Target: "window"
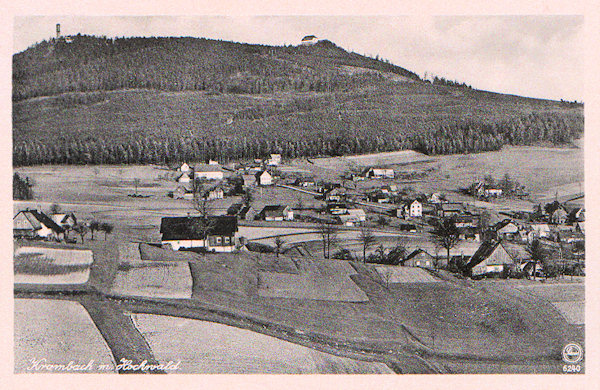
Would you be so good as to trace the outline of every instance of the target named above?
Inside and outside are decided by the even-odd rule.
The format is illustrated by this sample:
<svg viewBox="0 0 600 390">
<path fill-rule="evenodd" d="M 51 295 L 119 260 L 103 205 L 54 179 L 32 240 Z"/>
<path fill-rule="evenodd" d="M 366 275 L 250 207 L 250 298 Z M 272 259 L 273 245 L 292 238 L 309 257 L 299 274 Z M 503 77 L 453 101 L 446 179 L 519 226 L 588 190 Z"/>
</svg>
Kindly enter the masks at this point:
<svg viewBox="0 0 600 390">
<path fill-rule="evenodd" d="M 216 244 L 221 244 L 222 242 L 222 238 L 220 237 L 216 237 Z"/>
<path fill-rule="evenodd" d="M 226 244 L 230 244 L 231 240 L 230 237 L 224 237 L 224 243 Z"/>
</svg>

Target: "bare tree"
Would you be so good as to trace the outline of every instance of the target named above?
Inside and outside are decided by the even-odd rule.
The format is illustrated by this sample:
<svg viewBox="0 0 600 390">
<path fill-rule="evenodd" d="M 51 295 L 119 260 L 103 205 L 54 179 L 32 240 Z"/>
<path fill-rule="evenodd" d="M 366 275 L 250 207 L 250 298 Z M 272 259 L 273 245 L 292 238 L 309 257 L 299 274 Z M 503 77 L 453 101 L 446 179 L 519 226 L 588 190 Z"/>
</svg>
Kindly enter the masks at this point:
<svg viewBox="0 0 600 390">
<path fill-rule="evenodd" d="M 134 185 L 135 189 L 134 195 L 137 196 L 138 194 L 138 187 L 140 183 L 140 179 L 138 178 L 136 178 L 132 181 L 134 181 Z"/>
<path fill-rule="evenodd" d="M 362 245 L 363 251 L 363 262 L 366 263 L 366 252 L 376 241 L 375 236 L 370 228 L 364 227 L 363 226 L 360 230 L 359 237 L 358 237 Z"/>
<path fill-rule="evenodd" d="M 61 206 L 59 204 L 55 203 L 51 205 L 50 209 L 50 213 L 53 214 L 57 214 L 61 212 Z"/>
<path fill-rule="evenodd" d="M 95 231 L 99 231 L 101 226 L 100 222 L 96 220 L 92 220 L 89 224 L 89 230 L 91 233 L 91 240 L 94 240 L 94 233 Z"/>
<path fill-rule="evenodd" d="M 281 254 L 286 243 L 280 236 L 277 236 L 274 241 L 275 247 L 276 256 L 278 259 L 280 252 Z"/>
<path fill-rule="evenodd" d="M 437 224 L 432 232 L 432 236 L 433 242 L 446 250 L 447 254 L 447 262 L 450 263 L 450 250 L 456 246 L 460 240 L 459 237 L 459 231 L 453 218 L 442 218 L 442 220 Z"/>
<path fill-rule="evenodd" d="M 199 214 L 199 217 L 194 219 L 192 223 L 192 229 L 203 238 L 203 246 L 205 250 L 207 250 L 208 238 L 209 233 L 214 229 L 215 225 L 215 220 L 211 216 L 211 206 L 209 200 L 201 196 L 198 191 L 195 191 L 193 200 L 194 208 Z"/>
<path fill-rule="evenodd" d="M 331 246 L 333 244 L 337 241 L 338 227 L 332 223 L 327 222 L 323 222 L 319 224 L 319 232 L 321 236 L 323 245 L 323 256 L 328 259 L 330 258 Z"/>
<path fill-rule="evenodd" d="M 536 273 L 537 263 L 543 263 L 546 257 L 545 251 L 541 243 L 538 239 L 535 239 L 527 246 L 526 251 L 530 256 L 533 262 L 533 269 L 532 276 L 535 281 Z"/>
<path fill-rule="evenodd" d="M 88 227 L 83 224 L 78 224 L 73 227 L 73 231 L 80 235 L 82 241 L 82 245 L 84 242 L 84 238 L 87 234 L 89 230 Z"/>
<path fill-rule="evenodd" d="M 107 239 L 107 235 L 112 233 L 114 227 L 113 225 L 109 223 L 104 222 L 100 224 L 100 230 L 105 233 L 104 234 L 105 240 Z"/>
</svg>

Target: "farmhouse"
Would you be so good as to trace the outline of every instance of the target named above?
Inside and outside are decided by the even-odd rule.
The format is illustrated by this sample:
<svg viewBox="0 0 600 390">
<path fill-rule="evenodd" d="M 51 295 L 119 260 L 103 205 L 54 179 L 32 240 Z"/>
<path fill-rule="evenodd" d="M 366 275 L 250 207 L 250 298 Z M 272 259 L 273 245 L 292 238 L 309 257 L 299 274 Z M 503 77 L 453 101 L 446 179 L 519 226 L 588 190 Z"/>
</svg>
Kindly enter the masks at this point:
<svg viewBox="0 0 600 390">
<path fill-rule="evenodd" d="M 456 216 L 462 214 L 464 211 L 463 205 L 460 203 L 440 203 L 442 204 L 438 204 L 438 216 L 447 218 L 450 217 Z"/>
<path fill-rule="evenodd" d="M 401 265 L 411 267 L 434 268 L 435 264 L 435 257 L 430 254 L 422 249 L 416 249 L 403 259 L 400 263 Z"/>
<path fill-rule="evenodd" d="M 179 167 L 180 172 L 190 172 L 191 170 L 190 166 L 188 164 L 184 162 L 180 167 L 180 169 Z"/>
<path fill-rule="evenodd" d="M 186 171 L 179 175 L 176 180 L 179 183 L 190 183 L 191 181 L 190 173 Z"/>
<path fill-rule="evenodd" d="M 344 203 L 332 203 L 327 205 L 327 211 L 333 215 L 338 215 L 347 214 L 348 212 L 348 208 L 346 204 Z"/>
<path fill-rule="evenodd" d="M 369 168 L 366 173 L 366 177 L 370 178 L 379 179 L 385 178 L 386 179 L 393 179 L 394 177 L 394 170 L 389 168 Z"/>
<path fill-rule="evenodd" d="M 470 214 L 466 214 L 462 215 L 457 215 L 453 218 L 455 218 L 455 223 L 456 227 L 461 228 L 475 228 L 478 226 L 479 218 L 478 216 Z"/>
<path fill-rule="evenodd" d="M 412 202 L 407 202 L 403 207 L 403 212 L 404 218 L 410 218 L 421 217 L 422 215 L 422 203 L 417 200 L 413 200 Z"/>
<path fill-rule="evenodd" d="M 498 239 L 502 239 L 510 241 L 520 238 L 519 231 L 519 227 L 509 219 L 505 219 L 505 220 L 498 222 L 493 228 L 496 233 Z"/>
<path fill-rule="evenodd" d="M 442 194 L 435 192 L 437 193 L 433 193 L 428 197 L 428 201 L 431 203 L 436 204 L 442 203 L 443 199 L 443 198 Z"/>
<path fill-rule="evenodd" d="M 288 206 L 276 205 L 266 205 L 261 211 L 258 215 L 258 218 L 267 221 L 292 221 L 294 218 L 294 213 L 292 209 Z"/>
<path fill-rule="evenodd" d="M 193 199 L 194 195 L 192 189 L 183 185 L 179 185 L 173 192 L 173 198 L 176 199 L 187 199 L 189 200 Z"/>
<path fill-rule="evenodd" d="M 39 237 L 47 239 L 60 240 L 64 237 L 64 229 L 55 222 L 49 217 L 40 211 L 26 209 L 17 213 L 13 219 L 13 233 L 15 238 L 19 238 L 26 237 L 30 238 Z"/>
<path fill-rule="evenodd" d="M 351 226 L 360 225 L 361 223 L 366 221 L 366 212 L 362 209 L 348 209 L 346 214 L 342 214 L 337 217 L 338 221 L 342 224 L 346 226 Z"/>
<path fill-rule="evenodd" d="M 493 272 L 500 272 L 507 270 L 514 269 L 515 265 L 515 261 L 510 253 L 505 248 L 499 240 L 495 241 L 487 241 L 483 242 L 471 258 L 466 267 L 471 270 L 471 275 L 475 276 Z"/>
<path fill-rule="evenodd" d="M 212 189 L 205 192 L 204 197 L 205 199 L 210 200 L 219 199 L 223 199 L 224 197 L 224 190 L 220 187 L 216 187 Z"/>
<path fill-rule="evenodd" d="M 282 159 L 281 154 L 271 154 L 267 165 L 276 166 L 280 165 L 282 163 Z"/>
<path fill-rule="evenodd" d="M 222 180 L 224 176 L 222 168 L 217 164 L 202 164 L 194 168 L 194 179 L 218 180 Z"/>
<path fill-rule="evenodd" d="M 344 189 L 340 188 L 335 188 L 327 192 L 325 196 L 325 200 L 328 202 L 339 202 L 345 199 L 346 195 L 346 193 Z"/>
<path fill-rule="evenodd" d="M 563 224 L 566 222 L 567 218 L 567 213 L 564 207 L 560 206 L 562 207 L 559 207 L 551 214 L 550 219 L 550 223 L 557 225 Z"/>
<path fill-rule="evenodd" d="M 568 220 L 572 222 L 581 222 L 585 221 L 585 209 L 580 207 L 576 207 L 570 211 L 568 216 Z"/>
<path fill-rule="evenodd" d="M 232 216 L 210 216 L 206 218 L 200 217 L 162 217 L 160 231 L 162 237 L 161 241 L 162 245 L 169 246 L 174 250 L 178 250 L 182 248 L 204 248 L 208 251 L 219 252 L 231 252 L 235 250 L 235 235 L 238 230 L 237 222 L 237 218 Z"/>
<path fill-rule="evenodd" d="M 319 41 L 317 37 L 314 35 L 306 35 L 308 36 L 304 36 L 301 41 L 301 45 L 308 46 L 313 45 Z"/>
<path fill-rule="evenodd" d="M 459 232 L 459 239 L 467 241 L 472 241 L 479 242 L 480 240 L 480 236 L 479 232 L 476 228 L 470 227 L 460 227 L 462 228 L 458 228 Z"/>
<path fill-rule="evenodd" d="M 63 228 L 63 229 L 68 230 L 74 227 L 77 223 L 77 219 L 73 212 L 69 213 L 59 213 L 53 214 L 51 215 L 51 219 L 58 225 Z"/>
<path fill-rule="evenodd" d="M 273 185 L 272 179 L 272 175 L 267 171 L 266 170 L 262 170 L 262 171 L 257 172 L 255 176 L 256 180 L 256 183 L 261 186 Z"/>
</svg>

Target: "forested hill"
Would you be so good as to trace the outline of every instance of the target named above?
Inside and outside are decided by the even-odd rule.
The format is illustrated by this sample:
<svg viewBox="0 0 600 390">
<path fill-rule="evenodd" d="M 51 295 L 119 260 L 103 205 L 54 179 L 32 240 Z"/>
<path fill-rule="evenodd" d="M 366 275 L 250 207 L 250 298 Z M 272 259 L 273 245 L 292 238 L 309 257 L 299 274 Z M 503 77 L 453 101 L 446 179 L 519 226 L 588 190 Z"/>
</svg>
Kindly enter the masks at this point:
<svg viewBox="0 0 600 390">
<path fill-rule="evenodd" d="M 407 70 L 383 61 L 348 52 L 329 41 L 321 41 L 311 46 L 273 46 L 255 45 L 198 38 L 129 38 L 113 39 L 79 35 L 68 42 L 63 39 L 44 41 L 13 57 L 13 100 L 19 100 L 39 96 L 51 96 L 66 92 L 107 91 L 128 88 L 147 88 L 165 91 L 204 90 L 221 92 L 250 93 L 267 93 L 277 91 L 332 91 L 347 88 L 353 81 L 349 71 L 343 73 L 344 66 L 388 72 L 414 80 L 420 80 L 417 75 Z"/>
<path fill-rule="evenodd" d="M 265 157 L 269 153 L 280 153 L 289 158 L 305 156 L 354 154 L 407 149 L 415 149 L 428 154 L 463 153 L 498 149 L 507 144 L 568 144 L 583 133 L 583 105 L 575 103 L 541 100 L 481 91 L 453 83 L 430 84 L 410 71 L 381 60 L 350 53 L 328 41 L 305 47 L 274 47 L 192 38 L 135 38 L 109 39 L 78 35 L 69 43 L 63 39 L 40 43 L 13 57 L 13 165 L 52 164 L 170 163 L 211 159 L 222 161 Z"/>
</svg>

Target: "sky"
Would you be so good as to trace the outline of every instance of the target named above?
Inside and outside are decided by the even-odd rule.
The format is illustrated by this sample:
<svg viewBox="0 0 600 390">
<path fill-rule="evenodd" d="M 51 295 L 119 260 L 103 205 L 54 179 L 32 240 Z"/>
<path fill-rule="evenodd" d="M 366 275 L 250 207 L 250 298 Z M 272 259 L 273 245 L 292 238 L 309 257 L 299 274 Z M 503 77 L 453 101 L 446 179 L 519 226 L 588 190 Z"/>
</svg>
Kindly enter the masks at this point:
<svg viewBox="0 0 600 390">
<path fill-rule="evenodd" d="M 545 15 L 540 16 L 232 16 L 176 17 L 172 16 L 134 17 L 37 16 L 15 17 L 13 50 L 19 52 L 36 43 L 54 36 L 56 23 L 60 23 L 62 34 L 87 34 L 111 37 L 146 36 L 189 36 L 273 45 L 298 44 L 303 36 L 313 34 L 322 39 L 327 39 L 347 50 L 382 58 L 423 76 L 435 75 L 467 83 L 475 88 L 532 97 L 583 101 L 584 92 L 584 17 L 575 15 Z"/>
</svg>

